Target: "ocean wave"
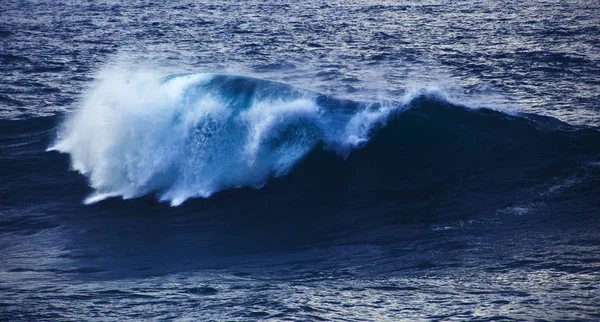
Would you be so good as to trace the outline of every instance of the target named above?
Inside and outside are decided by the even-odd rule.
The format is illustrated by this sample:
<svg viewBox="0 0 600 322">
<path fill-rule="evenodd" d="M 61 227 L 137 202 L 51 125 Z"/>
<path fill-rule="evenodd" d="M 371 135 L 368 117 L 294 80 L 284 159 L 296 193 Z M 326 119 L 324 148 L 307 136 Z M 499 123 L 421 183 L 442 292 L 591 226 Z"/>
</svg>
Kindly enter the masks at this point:
<svg viewBox="0 0 600 322">
<path fill-rule="evenodd" d="M 343 176 L 361 178 L 354 185 L 369 190 L 402 191 L 403 195 L 392 194 L 401 199 L 424 187 L 440 186 L 441 182 L 459 184 L 477 176 L 474 185 L 515 186 L 532 182 L 539 171 L 553 171 L 569 164 L 571 158 L 596 150 L 587 138 L 575 142 L 569 132 L 575 128 L 550 117 L 500 112 L 484 108 L 478 109 L 466 108 L 451 102 L 440 92 L 423 90 L 407 93 L 403 100 L 391 102 L 359 102 L 339 99 L 280 83 L 242 76 L 219 74 L 180 74 L 162 77 L 116 73 L 105 75 L 79 109 L 67 117 L 50 149 L 70 155 L 73 169 L 87 176 L 94 191 L 84 202 L 90 204 L 112 197 L 133 198 L 156 192 L 159 199 L 177 206 L 189 198 L 210 196 L 219 191 L 243 187 L 261 188 L 272 178 L 286 175 L 310 154 L 322 153 L 337 155 L 335 163 L 308 161 L 310 170 L 302 172 L 313 187 L 341 168 L 354 167 Z M 361 153 L 345 161 L 351 154 Z"/>
<path fill-rule="evenodd" d="M 86 199 L 85 203 L 93 203 L 109 197 L 120 196 L 126 199 L 138 197 L 153 192 L 158 192 L 160 201 L 168 201 L 175 206 L 192 197 L 208 197 L 219 190 L 248 186 L 259 188 L 271 178 L 284 175 L 319 143 L 345 157 L 353 149 L 363 146 L 369 139 L 373 129 L 383 125 L 392 112 L 400 110 L 403 105 L 398 103 L 360 103 L 335 99 L 279 83 L 246 77 L 220 74 L 181 74 L 158 78 L 151 75 L 137 75 L 130 77 L 116 73 L 105 77 L 96 87 L 80 109 L 70 116 L 59 131 L 57 140 L 50 149 L 70 154 L 73 169 L 87 176 L 95 193 Z"/>
</svg>

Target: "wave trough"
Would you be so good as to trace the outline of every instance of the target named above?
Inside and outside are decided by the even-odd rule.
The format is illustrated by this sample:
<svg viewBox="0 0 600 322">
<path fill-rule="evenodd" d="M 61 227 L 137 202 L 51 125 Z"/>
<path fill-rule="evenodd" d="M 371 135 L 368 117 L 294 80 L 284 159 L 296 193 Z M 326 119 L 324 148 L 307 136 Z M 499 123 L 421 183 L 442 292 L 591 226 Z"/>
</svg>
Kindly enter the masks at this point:
<svg viewBox="0 0 600 322">
<path fill-rule="evenodd" d="M 400 103 L 363 103 L 337 99 L 284 84 L 247 77 L 221 74 L 182 74 L 160 77 L 139 74 L 129 77 L 119 73 L 106 75 L 97 85 L 80 109 L 70 116 L 59 130 L 56 142 L 50 149 L 70 154 L 73 169 L 87 176 L 95 192 L 86 199 L 84 203 L 94 203 L 110 197 L 120 196 L 126 200 L 154 192 L 158 193 L 159 201 L 169 201 L 174 207 L 193 197 L 207 197 L 221 190 L 246 186 L 261 188 L 270 178 L 284 175 L 316 146 L 335 151 L 343 157 L 367 142 L 374 129 L 383 126 L 392 112 L 401 110 L 407 105 Z"/>
</svg>

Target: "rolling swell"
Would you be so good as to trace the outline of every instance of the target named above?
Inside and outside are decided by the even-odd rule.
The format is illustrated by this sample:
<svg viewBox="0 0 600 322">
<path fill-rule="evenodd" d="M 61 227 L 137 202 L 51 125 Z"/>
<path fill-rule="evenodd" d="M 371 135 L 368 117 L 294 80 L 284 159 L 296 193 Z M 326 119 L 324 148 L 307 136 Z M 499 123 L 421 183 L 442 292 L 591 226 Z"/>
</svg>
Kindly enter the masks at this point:
<svg viewBox="0 0 600 322">
<path fill-rule="evenodd" d="M 114 195 L 129 199 L 156 192 L 160 200 L 177 205 L 192 197 L 207 197 L 221 190 L 244 187 L 261 188 L 271 180 L 261 191 L 266 203 L 298 204 L 310 199 L 345 208 L 361 208 L 377 202 L 379 211 L 402 208 L 414 212 L 448 209 L 466 214 L 499 207 L 513 200 L 523 190 L 567 173 L 575 165 L 595 161 L 598 155 L 596 131 L 576 128 L 551 118 L 535 115 L 511 115 L 487 109 L 471 109 L 455 105 L 433 93 L 410 96 L 403 102 L 383 103 L 365 103 L 341 100 L 278 83 L 245 77 L 215 74 L 190 74 L 156 78 L 127 79 L 112 75 L 99 84 L 79 111 L 69 117 L 59 131 L 57 140 L 51 149 L 70 154 L 73 168 L 86 176 L 95 192 L 85 200 L 90 204 Z"/>
</svg>

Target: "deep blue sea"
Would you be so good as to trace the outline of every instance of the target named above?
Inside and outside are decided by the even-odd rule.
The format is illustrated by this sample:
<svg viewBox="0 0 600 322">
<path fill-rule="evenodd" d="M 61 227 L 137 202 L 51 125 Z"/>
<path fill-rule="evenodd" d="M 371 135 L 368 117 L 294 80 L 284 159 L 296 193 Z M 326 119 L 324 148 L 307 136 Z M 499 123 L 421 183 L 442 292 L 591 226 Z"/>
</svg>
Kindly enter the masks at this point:
<svg viewBox="0 0 600 322">
<path fill-rule="evenodd" d="M 596 0 L 480 0 L 182 1 L 1 0 L 0 5 L 0 321 L 600 321 L 600 2 Z"/>
</svg>

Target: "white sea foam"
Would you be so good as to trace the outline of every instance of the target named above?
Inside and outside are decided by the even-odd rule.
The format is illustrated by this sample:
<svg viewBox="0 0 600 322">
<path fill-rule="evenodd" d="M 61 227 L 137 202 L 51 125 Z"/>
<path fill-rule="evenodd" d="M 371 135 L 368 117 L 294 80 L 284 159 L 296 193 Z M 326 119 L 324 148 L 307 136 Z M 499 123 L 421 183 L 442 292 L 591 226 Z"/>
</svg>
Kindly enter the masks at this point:
<svg viewBox="0 0 600 322">
<path fill-rule="evenodd" d="M 359 104 L 353 110 L 321 107 L 317 102 L 317 94 L 292 88 L 286 85 L 242 77 L 216 74 L 199 74 L 162 77 L 149 73 L 105 72 L 79 109 L 71 115 L 59 131 L 57 140 L 51 149 L 70 154 L 73 169 L 87 176 L 94 192 L 84 203 L 94 203 L 110 197 L 119 196 L 126 199 L 156 192 L 161 201 L 168 201 L 175 207 L 191 197 L 206 197 L 223 189 L 247 186 L 259 188 L 271 177 L 284 175 L 319 143 L 344 155 L 367 142 L 374 126 L 384 124 L 392 112 L 401 108 L 403 104 Z"/>
</svg>

